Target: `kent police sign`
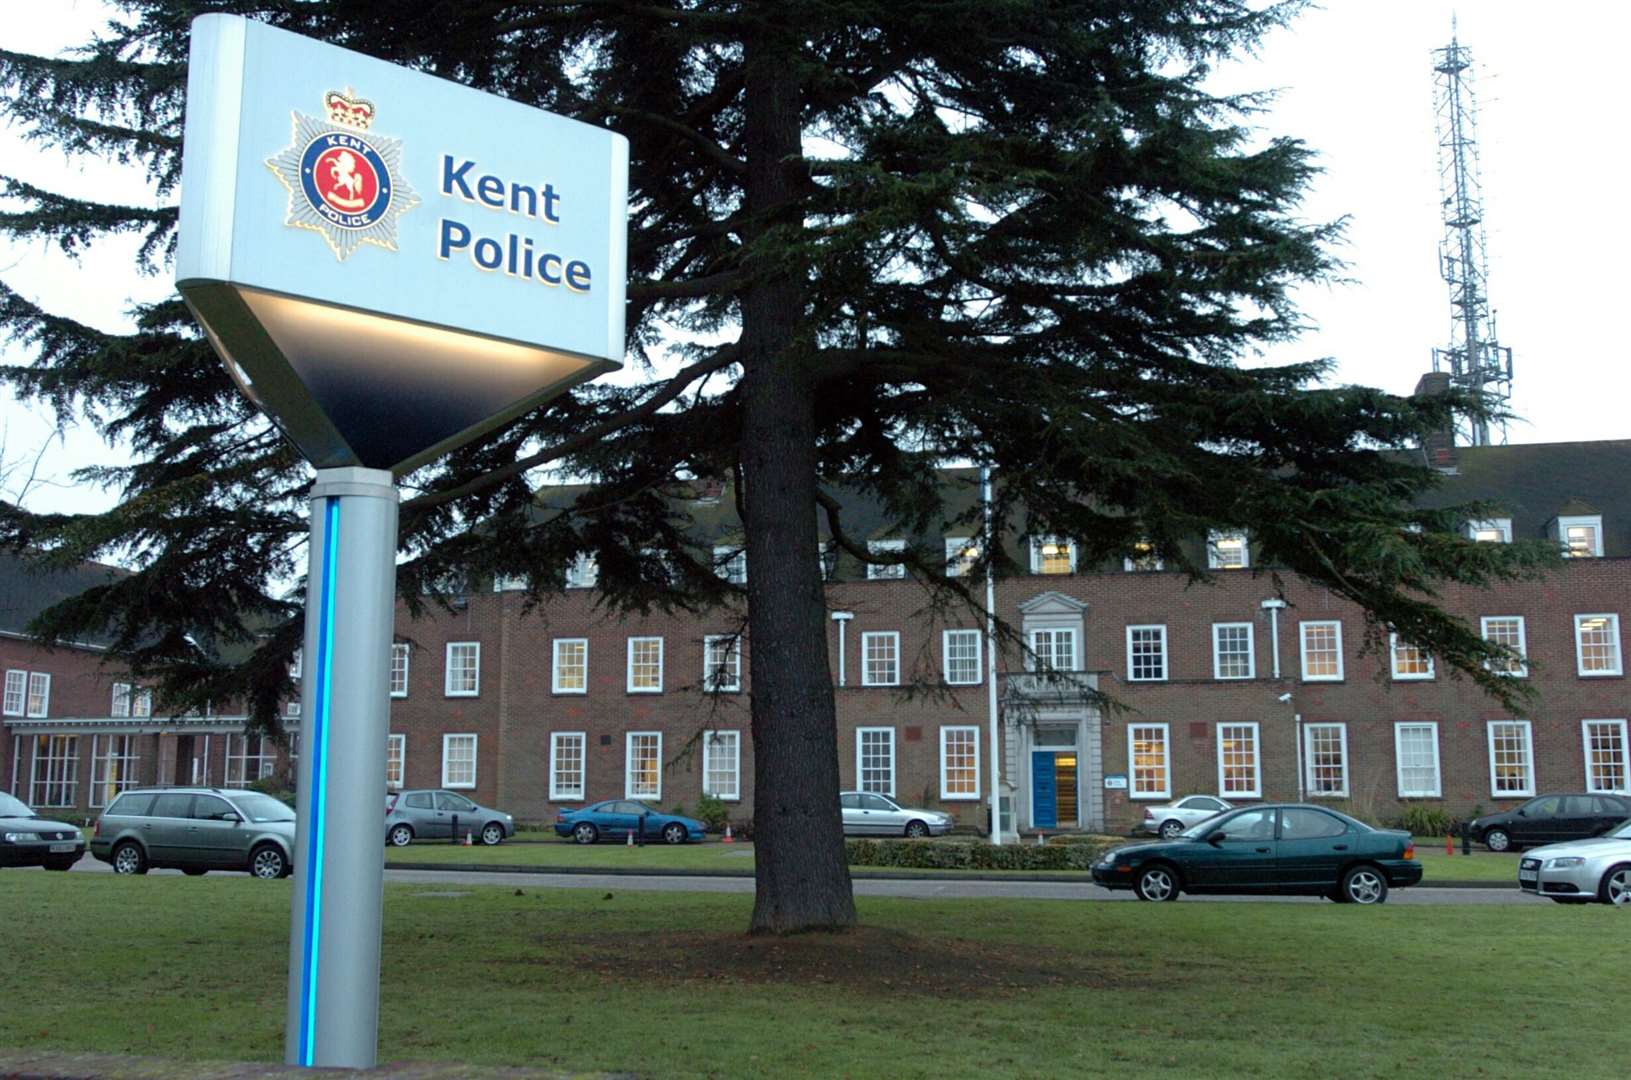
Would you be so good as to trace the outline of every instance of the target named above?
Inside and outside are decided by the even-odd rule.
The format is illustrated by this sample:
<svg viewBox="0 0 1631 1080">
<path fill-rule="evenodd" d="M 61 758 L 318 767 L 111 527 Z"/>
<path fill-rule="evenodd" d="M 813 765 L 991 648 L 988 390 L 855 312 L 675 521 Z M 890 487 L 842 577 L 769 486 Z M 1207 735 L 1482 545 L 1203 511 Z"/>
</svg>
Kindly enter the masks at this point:
<svg viewBox="0 0 1631 1080">
<path fill-rule="evenodd" d="M 320 468 L 358 466 L 404 472 L 586 380 L 618 366 L 623 353 L 627 166 L 627 140 L 610 132 L 242 18 L 210 15 L 193 22 L 176 283 L 239 384 Z"/>
</svg>

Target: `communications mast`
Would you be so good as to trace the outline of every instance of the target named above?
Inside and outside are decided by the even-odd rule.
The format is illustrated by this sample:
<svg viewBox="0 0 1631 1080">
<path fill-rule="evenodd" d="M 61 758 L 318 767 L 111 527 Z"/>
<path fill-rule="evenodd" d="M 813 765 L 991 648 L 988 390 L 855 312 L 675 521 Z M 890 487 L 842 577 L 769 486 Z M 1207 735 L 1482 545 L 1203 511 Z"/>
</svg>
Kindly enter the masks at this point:
<svg viewBox="0 0 1631 1080">
<path fill-rule="evenodd" d="M 1491 407 L 1502 408 L 1511 400 L 1512 350 L 1499 344 L 1488 296 L 1486 247 L 1476 131 L 1476 104 L 1470 51 L 1458 43 L 1453 19 L 1451 44 L 1434 52 L 1436 125 L 1444 231 L 1440 246 L 1440 273 L 1449 287 L 1452 319 L 1448 347 L 1433 349 L 1433 371 L 1448 371 L 1452 385 L 1458 390 L 1482 394 Z M 1476 447 L 1506 440 L 1505 424 L 1497 420 L 1493 438 L 1489 420 L 1465 415 L 1456 422 L 1457 442 Z"/>
</svg>

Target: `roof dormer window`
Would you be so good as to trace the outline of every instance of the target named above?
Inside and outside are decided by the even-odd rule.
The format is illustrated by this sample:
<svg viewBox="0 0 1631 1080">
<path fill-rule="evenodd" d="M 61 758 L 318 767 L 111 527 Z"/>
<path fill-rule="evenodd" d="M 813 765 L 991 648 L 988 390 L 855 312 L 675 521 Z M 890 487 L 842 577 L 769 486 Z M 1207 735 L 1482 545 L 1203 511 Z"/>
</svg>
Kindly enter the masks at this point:
<svg viewBox="0 0 1631 1080">
<path fill-rule="evenodd" d="M 1564 557 L 1571 558 L 1603 557 L 1601 515 L 1581 515 L 1577 516 L 1559 516 L 1556 520 L 1555 538 L 1559 541 Z"/>
<path fill-rule="evenodd" d="M 1468 537 L 1475 542 L 1494 543 L 1512 543 L 1512 530 L 1510 518 L 1496 518 L 1480 521 L 1472 521 L 1467 524 Z"/>
</svg>

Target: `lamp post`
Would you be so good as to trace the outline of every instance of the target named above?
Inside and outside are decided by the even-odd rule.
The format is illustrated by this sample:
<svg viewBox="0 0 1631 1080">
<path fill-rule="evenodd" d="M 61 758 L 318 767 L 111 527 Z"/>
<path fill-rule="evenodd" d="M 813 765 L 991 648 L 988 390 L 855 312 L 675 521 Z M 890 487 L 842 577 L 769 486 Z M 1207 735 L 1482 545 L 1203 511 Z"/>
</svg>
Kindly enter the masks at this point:
<svg viewBox="0 0 1631 1080">
<path fill-rule="evenodd" d="M 985 649 L 987 670 L 988 740 L 991 834 L 991 843 L 1001 844 L 1003 840 L 1000 787 L 1000 741 L 997 686 L 997 664 L 995 626 L 994 572 L 990 549 L 994 536 L 991 515 L 991 482 L 989 465 L 981 467 L 982 518 L 987 552 L 985 583 L 986 589 Z"/>
<path fill-rule="evenodd" d="M 837 684 L 840 689 L 846 685 L 846 639 L 845 630 L 847 623 L 854 618 L 854 613 L 849 611 L 832 611 L 830 617 L 838 626 L 838 640 L 837 649 L 838 661 Z"/>
</svg>

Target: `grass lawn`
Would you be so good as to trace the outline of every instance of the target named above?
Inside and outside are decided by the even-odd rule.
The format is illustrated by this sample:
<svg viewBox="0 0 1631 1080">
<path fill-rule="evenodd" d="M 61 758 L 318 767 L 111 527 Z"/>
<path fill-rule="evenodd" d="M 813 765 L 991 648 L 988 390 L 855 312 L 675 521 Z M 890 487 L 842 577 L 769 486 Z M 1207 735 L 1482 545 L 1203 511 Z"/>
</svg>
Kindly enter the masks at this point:
<svg viewBox="0 0 1631 1080">
<path fill-rule="evenodd" d="M 987 1077 L 991 1076 L 1308 1077 L 1608 1075 L 1631 1053 L 1631 1035 L 1612 987 L 1621 983 L 1624 913 L 1604 907 L 1393 906 L 1365 909 L 1334 905 L 860 899 L 862 931 L 771 940 L 744 937 L 751 898 L 708 894 L 637 894 L 617 891 L 387 886 L 380 1060 L 448 1060 L 674 1076 Z M 7 963 L 0 964 L 0 1001 L 6 1002 L 6 1045 L 213 1059 L 280 1060 L 291 883 L 237 878 L 0 872 Z"/>
<path fill-rule="evenodd" d="M 1519 854 L 1486 852 L 1476 848 L 1473 855 L 1463 856 L 1458 845 L 1454 856 L 1445 855 L 1441 840 L 1437 846 L 1424 846 L 1418 841 L 1415 858 L 1423 864 L 1424 884 L 1445 880 L 1487 882 L 1515 887 Z"/>
</svg>

